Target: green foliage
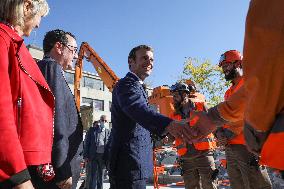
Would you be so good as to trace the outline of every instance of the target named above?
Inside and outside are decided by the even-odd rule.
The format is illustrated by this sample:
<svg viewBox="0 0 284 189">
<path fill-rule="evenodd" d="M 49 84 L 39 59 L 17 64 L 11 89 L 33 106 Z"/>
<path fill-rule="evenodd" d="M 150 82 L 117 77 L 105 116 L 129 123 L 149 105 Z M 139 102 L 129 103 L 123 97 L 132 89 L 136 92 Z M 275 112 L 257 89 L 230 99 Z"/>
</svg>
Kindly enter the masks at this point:
<svg viewBox="0 0 284 189">
<path fill-rule="evenodd" d="M 225 81 L 224 76 L 221 69 L 216 65 L 210 64 L 212 63 L 208 60 L 201 61 L 195 58 L 187 58 L 184 64 L 184 68 L 183 73 L 182 80 L 186 80 L 188 79 L 192 80 L 195 84 L 199 92 L 205 95 L 209 106 L 213 106 L 217 104 L 222 101 L 223 101 L 223 97 L 225 92 L 230 84 L 230 83 Z"/>
</svg>

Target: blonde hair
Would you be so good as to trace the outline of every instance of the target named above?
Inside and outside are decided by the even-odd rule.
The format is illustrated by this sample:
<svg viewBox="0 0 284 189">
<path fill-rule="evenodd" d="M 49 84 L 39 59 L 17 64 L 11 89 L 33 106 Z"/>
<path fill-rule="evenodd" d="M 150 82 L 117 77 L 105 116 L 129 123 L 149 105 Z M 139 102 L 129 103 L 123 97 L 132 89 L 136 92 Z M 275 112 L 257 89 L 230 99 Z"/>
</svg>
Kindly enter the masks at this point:
<svg viewBox="0 0 284 189">
<path fill-rule="evenodd" d="M 25 23 L 24 16 L 23 5 L 26 0 L 0 0 L 0 21 L 3 21 L 8 23 L 14 26 L 18 25 L 19 26 L 24 26 L 24 21 Z M 49 11 L 49 7 L 47 1 L 45 0 L 30 0 L 32 7 L 32 16 L 34 16 L 38 14 L 41 14 L 41 16 L 45 16 L 47 15 Z"/>
</svg>

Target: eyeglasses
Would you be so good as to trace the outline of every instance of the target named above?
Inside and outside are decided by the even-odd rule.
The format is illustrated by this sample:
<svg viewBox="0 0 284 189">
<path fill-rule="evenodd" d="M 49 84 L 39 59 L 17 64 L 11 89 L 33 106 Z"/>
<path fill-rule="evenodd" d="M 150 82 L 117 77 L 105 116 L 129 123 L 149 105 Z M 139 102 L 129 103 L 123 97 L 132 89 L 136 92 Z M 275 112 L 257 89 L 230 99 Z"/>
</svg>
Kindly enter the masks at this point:
<svg viewBox="0 0 284 189">
<path fill-rule="evenodd" d="M 106 122 L 107 122 L 107 120 L 101 120 L 99 121 Z"/>
<path fill-rule="evenodd" d="M 64 46 L 68 48 L 68 50 L 69 50 L 74 54 L 76 54 L 78 49 L 77 47 L 67 44 L 68 45 L 63 44 Z M 74 49 L 71 49 L 72 48 Z"/>
</svg>

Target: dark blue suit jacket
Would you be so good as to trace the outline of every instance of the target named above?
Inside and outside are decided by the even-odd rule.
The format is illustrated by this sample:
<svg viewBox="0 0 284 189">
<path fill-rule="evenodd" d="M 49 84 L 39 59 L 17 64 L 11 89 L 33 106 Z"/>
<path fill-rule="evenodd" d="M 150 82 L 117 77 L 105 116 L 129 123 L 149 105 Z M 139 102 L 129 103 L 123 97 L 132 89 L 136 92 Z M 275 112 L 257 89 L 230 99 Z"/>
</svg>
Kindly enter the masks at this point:
<svg viewBox="0 0 284 189">
<path fill-rule="evenodd" d="M 55 184 L 55 182 L 61 181 L 72 176 L 74 184 L 79 179 L 80 165 L 80 160 L 82 159 L 79 155 L 83 150 L 82 146 L 83 130 L 81 119 L 78 111 L 76 107 L 74 97 L 62 73 L 62 67 L 51 58 L 45 57 L 43 60 L 38 62 L 38 65 L 55 97 L 55 107 L 54 130 L 54 137 L 52 153 L 52 163 L 54 167 L 56 175 L 54 180 L 50 184 Z M 51 186 L 47 188 L 53 188 Z M 55 189 L 55 185 L 53 185 Z"/>
<path fill-rule="evenodd" d="M 152 145 L 150 136 L 150 132 L 160 135 L 164 133 L 166 126 L 172 121 L 171 119 L 153 111 L 148 105 L 147 96 L 137 76 L 130 72 L 119 81 L 114 88 L 112 95 L 112 109 L 111 107 L 112 128 L 109 157 L 110 165 L 110 175 L 115 179 L 135 180 L 148 178 L 152 172 L 152 167 L 153 163 L 152 158 Z"/>
</svg>

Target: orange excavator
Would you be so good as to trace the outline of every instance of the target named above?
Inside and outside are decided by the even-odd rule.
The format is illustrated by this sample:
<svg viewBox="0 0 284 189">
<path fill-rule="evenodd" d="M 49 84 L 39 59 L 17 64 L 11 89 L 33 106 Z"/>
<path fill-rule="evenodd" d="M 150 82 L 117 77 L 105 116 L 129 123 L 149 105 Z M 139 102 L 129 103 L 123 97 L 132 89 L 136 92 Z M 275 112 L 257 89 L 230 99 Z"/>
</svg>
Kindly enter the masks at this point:
<svg viewBox="0 0 284 189">
<path fill-rule="evenodd" d="M 110 68 L 103 60 L 87 42 L 83 42 L 80 47 L 80 48 L 77 61 L 75 65 L 74 92 L 75 99 L 78 110 L 80 110 L 80 81 L 83 76 L 83 59 L 85 58 L 90 62 L 92 63 L 97 72 L 99 76 L 110 91 L 112 91 L 113 88 L 115 84 L 119 79 L 116 75 Z"/>
</svg>

